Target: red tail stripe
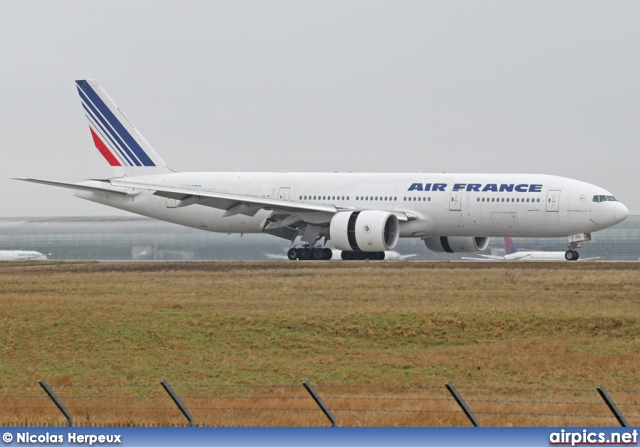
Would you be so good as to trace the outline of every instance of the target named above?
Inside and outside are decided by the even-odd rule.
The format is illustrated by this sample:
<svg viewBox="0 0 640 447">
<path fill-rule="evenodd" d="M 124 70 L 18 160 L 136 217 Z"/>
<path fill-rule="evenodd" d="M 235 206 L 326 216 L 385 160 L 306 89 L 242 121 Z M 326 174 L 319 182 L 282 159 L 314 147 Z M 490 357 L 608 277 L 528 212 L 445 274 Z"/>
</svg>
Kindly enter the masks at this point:
<svg viewBox="0 0 640 447">
<path fill-rule="evenodd" d="M 94 141 L 95 146 L 111 166 L 121 166 L 121 165 L 104 143 L 94 131 L 90 126 L 91 135 Z"/>
</svg>

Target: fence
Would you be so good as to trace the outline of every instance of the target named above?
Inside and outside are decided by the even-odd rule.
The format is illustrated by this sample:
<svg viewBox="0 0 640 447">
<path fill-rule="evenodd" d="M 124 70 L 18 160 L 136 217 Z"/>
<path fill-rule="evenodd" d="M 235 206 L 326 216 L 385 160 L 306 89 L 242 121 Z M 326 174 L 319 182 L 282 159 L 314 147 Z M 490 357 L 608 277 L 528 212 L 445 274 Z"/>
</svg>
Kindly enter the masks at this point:
<svg viewBox="0 0 640 447">
<path fill-rule="evenodd" d="M 524 388 L 456 387 L 449 382 L 444 386 L 399 386 L 313 385 L 307 382 L 292 385 L 204 384 L 170 384 L 165 380 L 155 385 L 83 384 L 56 383 L 50 386 L 43 380 L 34 384 L 0 384 L 0 426 L 190 426 L 505 426 L 588 426 L 639 425 L 640 390 L 606 390 L 602 387 L 590 389 L 553 388 Z"/>
</svg>

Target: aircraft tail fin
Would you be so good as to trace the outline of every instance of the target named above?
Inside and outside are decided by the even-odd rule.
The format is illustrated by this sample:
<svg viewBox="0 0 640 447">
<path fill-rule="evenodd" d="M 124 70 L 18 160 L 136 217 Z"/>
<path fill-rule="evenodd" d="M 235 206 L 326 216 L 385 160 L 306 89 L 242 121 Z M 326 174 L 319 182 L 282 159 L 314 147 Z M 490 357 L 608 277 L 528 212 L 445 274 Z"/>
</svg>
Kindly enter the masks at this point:
<svg viewBox="0 0 640 447">
<path fill-rule="evenodd" d="M 77 80 L 76 84 L 89 125 L 92 138 L 95 146 L 110 166 L 110 176 L 115 177 L 126 175 L 136 176 L 140 175 L 166 173 L 171 171 L 151 146 L 96 81 L 90 80 Z"/>
<path fill-rule="evenodd" d="M 504 240 L 505 253 L 506 255 L 514 253 L 518 251 L 515 243 L 511 237 L 505 237 Z"/>
</svg>

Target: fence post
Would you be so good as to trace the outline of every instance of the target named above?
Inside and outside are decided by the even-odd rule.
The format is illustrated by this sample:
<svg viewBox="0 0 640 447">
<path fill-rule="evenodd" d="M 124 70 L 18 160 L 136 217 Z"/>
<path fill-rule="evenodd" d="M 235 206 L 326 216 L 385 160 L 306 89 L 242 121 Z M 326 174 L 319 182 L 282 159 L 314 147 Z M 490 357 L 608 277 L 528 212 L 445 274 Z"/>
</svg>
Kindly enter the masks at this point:
<svg viewBox="0 0 640 447">
<path fill-rule="evenodd" d="M 43 378 L 38 382 L 44 390 L 53 401 L 66 418 L 68 423 L 68 427 L 73 427 L 73 422 L 71 413 L 69 412 L 53 391 L 46 383 Z"/>
<path fill-rule="evenodd" d="M 318 406 L 319 406 L 331 423 L 331 427 L 338 427 L 337 421 L 333 415 L 330 410 L 323 401 L 312 386 L 308 381 L 304 381 L 303 385 L 310 394 Z"/>
<path fill-rule="evenodd" d="M 615 404 L 612 399 L 602 385 L 596 388 L 600 395 L 603 399 L 622 427 L 627 427 L 629 426 L 625 418 Z"/>
<path fill-rule="evenodd" d="M 188 422 L 189 427 L 193 427 L 194 423 L 193 418 L 191 414 L 184 404 L 183 404 L 178 396 L 174 391 L 166 379 L 163 379 L 160 383 L 164 388 L 186 418 Z"/>
<path fill-rule="evenodd" d="M 473 425 L 475 427 L 480 427 L 480 424 L 472 411 L 465 402 L 455 387 L 451 382 L 447 382 L 445 385 L 458 404 L 462 409 L 466 415 Z"/>
</svg>

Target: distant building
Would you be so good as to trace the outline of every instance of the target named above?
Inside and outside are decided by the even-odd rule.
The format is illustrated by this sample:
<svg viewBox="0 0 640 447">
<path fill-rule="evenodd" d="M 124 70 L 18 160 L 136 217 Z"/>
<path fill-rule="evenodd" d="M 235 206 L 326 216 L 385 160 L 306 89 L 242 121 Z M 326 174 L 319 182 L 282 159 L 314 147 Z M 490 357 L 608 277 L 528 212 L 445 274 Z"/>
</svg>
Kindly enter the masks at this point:
<svg viewBox="0 0 640 447">
<path fill-rule="evenodd" d="M 0 250 L 32 250 L 40 252 L 55 260 L 91 259 L 110 260 L 253 260 L 286 259 L 286 251 L 291 245 L 289 241 L 267 235 L 246 234 L 242 236 L 235 234 L 230 235 L 203 231 L 144 217 L 130 216 L 110 217 L 56 217 L 10 218 L 0 219 Z M 584 257 L 599 257 L 612 260 L 638 260 L 640 256 L 640 216 L 630 216 L 627 220 L 613 227 L 592 234 L 593 240 L 582 244 L 580 254 Z M 416 255 L 408 259 L 419 260 L 435 259 L 450 260 L 461 259 L 461 254 L 440 254 L 429 251 L 420 239 L 401 239 L 395 250 L 402 255 Z M 566 238 L 514 238 L 520 250 L 562 251 L 566 249 Z M 503 238 L 491 238 L 490 247 L 484 252 L 489 253 L 503 248 Z"/>
<path fill-rule="evenodd" d="M 0 249 L 37 250 L 47 255 L 49 259 L 60 260 L 78 259 L 83 260 L 95 259 L 106 260 L 158 260 L 269 259 L 268 254 L 274 253 L 285 258 L 286 251 L 290 244 L 285 240 L 266 235 L 230 235 L 203 231 L 144 217 L 57 217 L 11 218 L 0 219 Z"/>
</svg>

